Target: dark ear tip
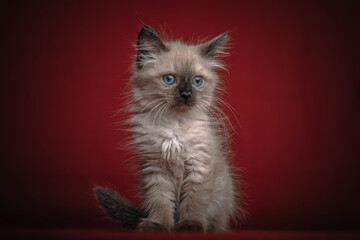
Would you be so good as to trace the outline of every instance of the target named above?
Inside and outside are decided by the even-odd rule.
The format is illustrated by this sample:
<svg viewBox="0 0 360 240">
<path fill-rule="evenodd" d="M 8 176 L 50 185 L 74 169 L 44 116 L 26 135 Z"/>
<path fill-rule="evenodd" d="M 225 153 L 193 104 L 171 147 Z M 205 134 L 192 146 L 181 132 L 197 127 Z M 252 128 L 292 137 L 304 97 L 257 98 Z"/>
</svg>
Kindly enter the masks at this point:
<svg viewBox="0 0 360 240">
<path fill-rule="evenodd" d="M 221 47 L 224 47 L 225 43 L 226 44 L 228 36 L 228 33 L 226 32 L 224 33 L 219 35 L 214 38 L 208 42 L 207 42 L 202 45 L 202 47 L 201 51 L 204 56 L 210 56 L 212 57 L 216 55 L 218 53 L 216 52 L 222 53 L 222 51 Z"/>
<path fill-rule="evenodd" d="M 144 24 L 143 26 L 142 24 L 142 29 L 152 30 L 153 29 L 149 26 Z"/>
<path fill-rule="evenodd" d="M 143 38 L 150 37 L 154 37 L 158 38 L 154 30 L 149 26 L 144 24 L 141 28 L 138 35 L 138 41 Z"/>
<path fill-rule="evenodd" d="M 222 34 L 218 37 L 224 40 L 228 38 L 228 32 L 226 32 Z"/>
<path fill-rule="evenodd" d="M 154 30 L 149 26 L 144 24 L 144 26 L 143 24 L 140 30 L 140 33 L 147 32 L 155 33 L 154 32 Z"/>
</svg>

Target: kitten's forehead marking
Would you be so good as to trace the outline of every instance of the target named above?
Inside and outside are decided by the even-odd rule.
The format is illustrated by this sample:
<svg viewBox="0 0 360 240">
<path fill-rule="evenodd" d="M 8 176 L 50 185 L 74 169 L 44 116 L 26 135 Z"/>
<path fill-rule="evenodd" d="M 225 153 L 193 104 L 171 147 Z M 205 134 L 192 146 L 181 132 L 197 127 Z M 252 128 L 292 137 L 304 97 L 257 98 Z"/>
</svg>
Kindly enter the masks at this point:
<svg viewBox="0 0 360 240">
<path fill-rule="evenodd" d="M 191 77 L 192 76 L 186 73 L 185 73 L 181 75 L 180 74 L 180 78 L 181 82 L 190 82 Z"/>
<path fill-rule="evenodd" d="M 170 49 L 171 50 L 167 53 L 171 63 L 172 63 L 173 70 L 180 76 L 185 77 L 193 77 L 194 75 L 198 75 L 199 73 L 203 68 L 200 63 L 200 57 L 198 52 L 195 46 L 183 44 L 179 42 L 171 42 L 167 44 Z"/>
</svg>

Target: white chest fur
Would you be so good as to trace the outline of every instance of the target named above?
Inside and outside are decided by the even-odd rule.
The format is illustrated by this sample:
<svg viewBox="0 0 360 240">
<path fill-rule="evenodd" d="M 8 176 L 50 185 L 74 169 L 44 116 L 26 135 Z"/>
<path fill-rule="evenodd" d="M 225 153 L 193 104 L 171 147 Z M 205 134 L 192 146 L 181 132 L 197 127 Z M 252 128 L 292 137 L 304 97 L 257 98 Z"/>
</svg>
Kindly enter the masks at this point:
<svg viewBox="0 0 360 240">
<path fill-rule="evenodd" d="M 178 158 L 181 153 L 184 152 L 184 146 L 182 142 L 173 130 L 167 130 L 166 133 L 167 133 L 161 145 L 161 154 L 162 158 L 168 161 L 173 161 Z"/>
<path fill-rule="evenodd" d="M 133 129 L 133 131 L 138 134 L 134 142 L 139 149 L 139 152 L 150 153 L 158 153 L 162 159 L 170 163 L 176 161 L 176 162 L 183 161 L 187 159 L 198 159 L 208 156 L 204 156 L 204 149 L 214 149 L 212 132 L 210 127 L 206 118 L 179 118 L 179 116 L 172 118 L 167 118 L 153 124 L 153 121 L 147 121 L 147 118 L 138 115 L 132 119 L 134 124 L 138 126 Z M 201 156 L 193 156 L 199 154 Z M 148 144 L 141 144 L 143 143 L 150 143 Z"/>
</svg>

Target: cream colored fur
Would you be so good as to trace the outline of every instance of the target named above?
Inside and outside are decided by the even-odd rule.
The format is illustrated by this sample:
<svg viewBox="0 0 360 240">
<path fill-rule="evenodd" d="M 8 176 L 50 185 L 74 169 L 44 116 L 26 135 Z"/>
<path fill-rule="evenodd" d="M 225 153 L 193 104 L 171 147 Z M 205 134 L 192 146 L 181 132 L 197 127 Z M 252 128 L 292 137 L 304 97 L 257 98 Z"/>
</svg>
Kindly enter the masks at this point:
<svg viewBox="0 0 360 240">
<path fill-rule="evenodd" d="M 196 44 L 186 44 L 179 41 L 161 42 L 164 48 L 160 50 L 152 38 L 146 38 L 138 40 L 138 52 L 145 51 L 134 65 L 134 72 L 131 78 L 132 90 L 131 94 L 132 102 L 130 107 L 131 117 L 129 121 L 133 135 L 132 142 L 137 155 L 142 183 L 142 191 L 143 203 L 147 216 L 140 221 L 138 230 L 151 230 L 148 226 L 161 226 L 168 230 L 178 229 L 182 230 L 225 231 L 229 229 L 229 223 L 234 214 L 244 211 L 235 198 L 237 194 L 232 170 L 228 163 L 227 134 L 223 127 L 223 120 L 217 113 L 217 96 L 219 89 L 219 79 L 216 71 L 223 67 L 217 56 L 222 53 L 226 35 L 222 35 L 224 39 L 215 39 L 206 43 Z M 174 93 L 180 81 L 186 77 L 191 79 L 199 75 L 205 80 L 201 87 L 193 87 L 195 98 L 194 105 L 189 106 L 178 101 Z M 171 74 L 176 76 L 177 81 L 174 85 L 168 86 L 162 80 L 162 75 Z M 192 229 L 191 224 L 199 225 Z"/>
</svg>

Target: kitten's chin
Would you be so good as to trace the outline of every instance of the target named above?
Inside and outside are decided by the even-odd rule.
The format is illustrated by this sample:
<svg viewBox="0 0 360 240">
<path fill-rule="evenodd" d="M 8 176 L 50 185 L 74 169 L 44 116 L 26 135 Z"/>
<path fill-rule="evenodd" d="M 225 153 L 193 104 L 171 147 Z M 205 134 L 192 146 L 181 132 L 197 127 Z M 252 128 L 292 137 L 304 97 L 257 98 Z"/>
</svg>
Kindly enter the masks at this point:
<svg viewBox="0 0 360 240">
<path fill-rule="evenodd" d="M 172 110 L 176 112 L 180 112 L 182 113 L 187 112 L 193 108 L 195 104 L 194 102 L 179 102 L 181 103 L 177 103 L 173 105 L 172 106 Z"/>
</svg>

